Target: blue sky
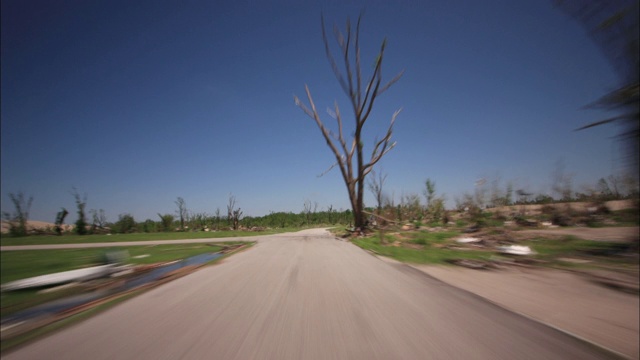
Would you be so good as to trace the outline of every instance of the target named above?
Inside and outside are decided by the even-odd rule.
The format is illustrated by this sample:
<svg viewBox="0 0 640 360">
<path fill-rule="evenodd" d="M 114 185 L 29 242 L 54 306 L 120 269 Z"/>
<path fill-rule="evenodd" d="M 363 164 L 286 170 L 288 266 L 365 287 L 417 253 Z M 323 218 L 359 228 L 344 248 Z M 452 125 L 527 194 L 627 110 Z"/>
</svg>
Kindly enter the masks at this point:
<svg viewBox="0 0 640 360">
<path fill-rule="evenodd" d="M 383 135 L 393 111 L 402 106 L 395 128 L 396 147 L 379 164 L 389 176 L 384 190 L 398 200 L 402 194 L 422 193 L 426 177 L 435 180 L 439 194 L 446 194 L 450 206 L 463 191 L 472 191 L 477 178 L 498 178 L 534 192 L 549 192 L 551 175 L 558 161 L 564 162 L 566 171 L 573 174 L 575 185 L 592 184 L 622 167 L 618 145 L 612 139 L 617 129 L 605 126 L 574 133 L 575 128 L 603 117 L 603 112 L 581 109 L 618 85 L 615 73 L 581 26 L 547 1 L 268 1 L 34 1 L 2 0 L 1 179 L 2 210 L 12 210 L 8 194 L 22 191 L 34 197 L 30 219 L 53 221 L 61 206 L 71 211 L 69 222 L 76 220 L 72 186 L 88 196 L 87 209 L 104 209 L 112 222 L 122 213 L 132 213 L 137 220 L 158 219 L 156 213 L 174 213 L 176 197 L 183 197 L 190 211 L 212 213 L 219 207 L 224 213 L 228 195 L 232 192 L 246 215 L 263 215 L 273 211 L 301 211 L 305 200 L 317 202 L 320 207 L 349 208 L 348 198 L 338 170 L 316 177 L 333 163 L 333 157 L 312 120 L 293 104 L 294 93 L 302 98 L 307 83 L 326 122 L 333 121 L 324 110 L 336 101 L 348 116 L 348 104 L 325 58 L 320 29 L 320 15 L 343 28 L 348 15 L 354 20 L 364 8 L 362 30 L 363 72 L 371 71 L 377 47 L 385 36 L 389 39 L 382 73 L 388 79 L 404 68 L 405 76 L 379 99 L 367 125 L 366 142 Z M 368 193 L 365 202 L 374 205 Z"/>
</svg>

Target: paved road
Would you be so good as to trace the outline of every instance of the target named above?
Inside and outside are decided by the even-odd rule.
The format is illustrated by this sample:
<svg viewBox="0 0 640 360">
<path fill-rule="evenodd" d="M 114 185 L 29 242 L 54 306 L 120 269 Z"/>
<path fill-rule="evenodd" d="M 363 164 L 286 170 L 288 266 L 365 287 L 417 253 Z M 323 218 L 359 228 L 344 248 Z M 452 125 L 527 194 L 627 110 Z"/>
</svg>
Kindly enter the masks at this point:
<svg viewBox="0 0 640 360">
<path fill-rule="evenodd" d="M 384 262 L 349 243 L 336 240 L 323 231 L 308 230 L 299 233 L 261 238 L 253 248 L 234 255 L 215 265 L 149 291 L 83 322 L 8 354 L 3 354 L 3 359 L 261 359 L 607 359 L 607 355 L 564 334 L 504 310 L 475 296 L 444 284 L 408 266 Z"/>
</svg>

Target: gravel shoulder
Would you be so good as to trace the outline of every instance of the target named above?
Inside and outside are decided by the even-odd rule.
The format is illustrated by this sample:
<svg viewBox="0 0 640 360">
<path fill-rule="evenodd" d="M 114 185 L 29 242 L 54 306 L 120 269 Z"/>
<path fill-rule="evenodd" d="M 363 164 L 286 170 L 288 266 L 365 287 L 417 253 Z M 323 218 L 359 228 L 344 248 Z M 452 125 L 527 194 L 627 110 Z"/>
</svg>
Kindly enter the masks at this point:
<svg viewBox="0 0 640 360">
<path fill-rule="evenodd" d="M 606 288 L 592 282 L 577 274 L 560 270 L 535 268 L 527 269 L 512 269 L 495 271 L 477 270 L 455 267 L 414 265 L 420 270 L 450 285 L 471 292 L 505 308 L 532 318 L 634 359 L 639 358 L 639 312 L 640 304 L 638 295 L 624 293 Z"/>
</svg>

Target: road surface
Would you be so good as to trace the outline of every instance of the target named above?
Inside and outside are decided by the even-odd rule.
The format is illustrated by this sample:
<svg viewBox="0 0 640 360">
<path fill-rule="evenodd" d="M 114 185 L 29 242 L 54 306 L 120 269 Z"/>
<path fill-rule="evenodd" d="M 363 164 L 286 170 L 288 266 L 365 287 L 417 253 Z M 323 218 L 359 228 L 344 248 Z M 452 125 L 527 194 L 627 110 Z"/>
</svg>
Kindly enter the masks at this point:
<svg viewBox="0 0 640 360">
<path fill-rule="evenodd" d="M 449 286 L 405 265 L 384 262 L 347 242 L 337 240 L 322 230 L 308 230 L 298 233 L 259 238 L 256 246 L 232 256 L 217 264 L 151 290 L 84 321 L 3 356 L 5 360 L 22 359 L 354 359 L 604 359 L 609 355 L 558 331 L 509 312 L 476 296 Z"/>
</svg>

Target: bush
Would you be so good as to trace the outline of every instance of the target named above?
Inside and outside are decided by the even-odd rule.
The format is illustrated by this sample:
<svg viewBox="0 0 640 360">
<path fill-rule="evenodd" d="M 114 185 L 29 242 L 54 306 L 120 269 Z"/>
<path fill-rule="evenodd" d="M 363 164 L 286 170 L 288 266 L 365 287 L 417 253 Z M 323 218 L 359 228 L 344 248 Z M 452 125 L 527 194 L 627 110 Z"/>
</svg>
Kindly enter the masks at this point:
<svg viewBox="0 0 640 360">
<path fill-rule="evenodd" d="M 118 233 L 131 233 L 136 231 L 136 223 L 132 215 L 128 214 L 122 214 L 118 216 L 119 220 L 114 224 L 112 228 L 113 232 Z"/>
</svg>

